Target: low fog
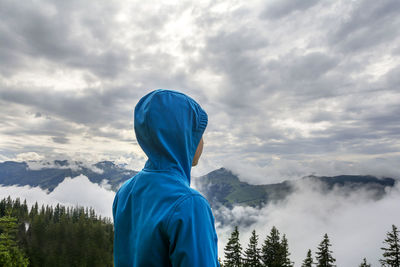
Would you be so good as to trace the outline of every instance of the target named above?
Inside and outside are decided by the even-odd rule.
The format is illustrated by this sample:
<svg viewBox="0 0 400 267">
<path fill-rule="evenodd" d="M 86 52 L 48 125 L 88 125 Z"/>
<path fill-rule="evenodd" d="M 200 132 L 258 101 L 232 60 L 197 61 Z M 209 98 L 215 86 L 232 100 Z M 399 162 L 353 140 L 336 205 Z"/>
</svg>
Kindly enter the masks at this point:
<svg viewBox="0 0 400 267">
<path fill-rule="evenodd" d="M 381 247 L 383 241 L 386 237 L 386 232 L 391 231 L 391 224 L 400 225 L 400 187 L 398 183 L 394 188 L 388 189 L 385 197 L 379 200 L 373 200 L 372 193 L 364 189 L 351 192 L 337 188 L 327 194 L 323 189 L 323 184 L 307 181 L 298 184 L 295 192 L 289 196 L 286 200 L 279 203 L 270 204 L 261 209 L 246 207 L 236 207 L 231 210 L 223 208 L 213 212 L 221 214 L 233 222 L 228 226 L 223 227 L 217 223 L 217 229 L 219 240 L 219 256 L 223 257 L 223 249 L 226 244 L 234 225 L 239 225 L 240 239 L 244 250 L 254 228 L 259 236 L 259 247 L 273 226 L 277 227 L 281 234 L 285 233 L 289 241 L 290 259 L 295 262 L 295 266 L 300 266 L 306 256 L 307 250 L 311 248 L 314 258 L 316 249 L 326 232 L 329 236 L 332 246 L 333 255 L 336 259 L 337 266 L 358 266 L 364 257 L 374 266 L 379 266 L 378 261 L 382 255 Z M 239 223 L 247 225 L 252 222 L 250 226 L 241 227 Z"/>
<path fill-rule="evenodd" d="M 316 249 L 324 234 L 328 233 L 332 244 L 331 248 L 339 266 L 357 266 L 365 256 L 373 266 L 377 266 L 382 254 L 381 249 L 383 241 L 392 224 L 400 226 L 400 188 L 399 184 L 392 188 L 388 188 L 385 197 L 379 200 L 373 200 L 372 193 L 364 189 L 350 192 L 337 188 L 328 193 L 324 192 L 321 184 L 309 181 L 305 181 L 298 184 L 294 193 L 284 201 L 277 203 L 271 203 L 260 209 L 236 206 L 231 210 L 223 207 L 213 211 L 215 216 L 217 214 L 232 222 L 227 226 L 223 226 L 217 221 L 216 226 L 219 239 L 219 257 L 224 258 L 224 248 L 235 224 L 239 226 L 241 245 L 245 250 L 252 230 L 256 229 L 259 239 L 259 247 L 273 226 L 277 227 L 281 234 L 286 234 L 289 241 L 290 259 L 295 262 L 295 266 L 300 266 L 306 255 L 307 250 L 311 248 L 314 258 Z M 39 204 L 54 205 L 58 203 L 69 206 L 81 205 L 93 207 L 98 214 L 108 217 L 112 217 L 112 204 L 115 193 L 109 190 L 109 186 L 105 181 L 100 185 L 91 183 L 86 176 L 81 175 L 74 178 L 67 178 L 50 193 L 37 187 L 20 186 L 6 186 L 0 187 L 0 197 L 4 198 L 10 196 L 14 199 L 18 197 L 22 200 L 26 199 L 30 208 L 37 200 Z"/>
<path fill-rule="evenodd" d="M 23 186 L 23 187 L 12 185 L 14 186 L 0 186 L 0 195 L 1 199 L 8 197 L 10 195 L 12 199 L 19 197 L 22 201 L 26 199 L 29 208 L 37 201 L 40 208 L 41 204 L 54 206 L 58 203 L 67 206 L 77 206 L 75 205 L 91 207 L 95 209 L 96 213 L 103 216 L 112 217 L 112 205 L 115 193 L 109 189 L 109 184 L 104 182 L 100 185 L 90 182 L 88 178 L 84 175 L 80 175 L 73 178 L 67 177 L 50 193 L 38 187 Z"/>
</svg>

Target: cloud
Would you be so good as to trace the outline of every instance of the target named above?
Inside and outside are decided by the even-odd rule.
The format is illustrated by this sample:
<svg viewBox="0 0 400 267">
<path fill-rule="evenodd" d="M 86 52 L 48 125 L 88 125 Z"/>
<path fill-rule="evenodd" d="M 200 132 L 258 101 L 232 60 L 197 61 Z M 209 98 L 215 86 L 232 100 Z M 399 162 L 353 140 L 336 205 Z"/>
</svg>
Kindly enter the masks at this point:
<svg viewBox="0 0 400 267">
<path fill-rule="evenodd" d="M 396 39 L 399 32 L 400 21 L 397 15 L 400 10 L 400 5 L 398 1 L 392 0 L 386 0 L 378 3 L 374 1 L 367 0 L 363 0 L 352 6 L 346 19 L 344 19 L 339 27 L 332 34 L 330 31 L 330 42 L 334 45 L 339 47 L 346 52 L 351 53 L 366 49 L 382 44 L 387 44 Z"/>
<path fill-rule="evenodd" d="M 17 154 L 34 152 L 46 158 L 69 158 L 94 162 L 102 160 L 120 160 L 140 169 L 146 158 L 136 141 L 133 129 L 133 109 L 141 96 L 156 88 L 168 88 L 180 90 L 198 100 L 210 117 L 206 132 L 204 154 L 193 174 L 199 176 L 222 166 L 233 166 L 242 177 L 249 177 L 255 183 L 262 183 L 266 176 L 276 181 L 313 173 L 324 175 L 360 172 L 381 175 L 398 175 L 391 164 L 400 156 L 399 129 L 399 57 L 398 48 L 399 4 L 395 1 L 337 1 L 333 2 L 309 1 L 234 2 L 160 3 L 152 6 L 142 2 L 99 1 L 94 3 L 40 1 L 34 4 L 21 4 L 5 0 L 0 0 L 2 6 L 0 28 L 3 46 L 0 55 L 0 159 L 15 158 Z"/>
<path fill-rule="evenodd" d="M 10 74 L 15 74 L 13 67 L 22 67 L 29 68 L 29 63 L 32 59 L 43 60 L 70 67 L 86 69 L 99 76 L 110 77 L 116 76 L 127 64 L 126 50 L 122 47 L 110 42 L 112 33 L 111 28 L 117 26 L 113 18 L 116 10 L 115 6 L 105 1 L 101 3 L 86 3 L 82 7 L 78 2 L 74 1 L 67 3 L 42 1 L 41 3 L 27 3 L 23 5 L 12 1 L 3 0 L 2 5 L 2 24 L 9 27 L 1 27 L 1 33 L 6 39 L 4 48 L 0 53 L 1 63 L 0 68 Z M 82 13 L 86 10 L 94 11 Z"/>
<path fill-rule="evenodd" d="M 316 0 L 299 0 L 293 1 L 285 0 L 283 1 L 274 1 L 270 2 L 262 13 L 261 16 L 262 18 L 271 19 L 278 19 L 288 15 L 296 11 L 303 11 L 313 6 L 319 2 Z"/>
<path fill-rule="evenodd" d="M 314 258 L 317 247 L 322 240 L 324 234 L 328 233 L 332 244 L 331 248 L 339 266 L 358 266 L 364 257 L 374 265 L 379 265 L 378 261 L 382 256 L 381 246 L 387 232 L 391 229 L 391 224 L 400 225 L 400 211 L 397 204 L 400 200 L 400 188 L 398 183 L 394 188 L 388 189 L 386 197 L 376 201 L 372 199 L 371 192 L 361 189 L 352 192 L 344 191 L 338 188 L 328 193 L 323 191 L 320 184 L 314 184 L 309 181 L 304 181 L 298 185 L 297 190 L 284 201 L 279 203 L 272 203 L 261 209 L 252 208 L 236 207 L 232 210 L 222 209 L 213 212 L 232 222 L 229 226 L 216 225 L 219 237 L 219 255 L 224 256 L 223 251 L 234 225 L 239 225 L 240 239 L 243 248 L 246 249 L 253 228 L 259 236 L 259 247 L 275 225 L 281 233 L 285 233 L 289 241 L 290 258 L 295 262 L 295 266 L 299 266 L 304 259 L 308 249 L 312 250 Z"/>
<path fill-rule="evenodd" d="M 40 207 L 42 204 L 47 205 L 52 205 L 53 207 L 59 203 L 66 206 L 75 206 L 77 205 L 87 207 L 93 207 L 96 213 L 104 217 L 112 218 L 112 205 L 115 194 L 116 193 L 109 189 L 109 185 L 103 181 L 101 185 L 95 184 L 89 181 L 87 177 L 83 175 L 78 176 L 73 178 L 67 177 L 50 193 L 47 192 L 38 187 L 22 186 L 24 187 L 16 186 L 0 186 L 0 198 L 6 198 L 10 195 L 12 199 L 19 197 L 22 201 L 26 198 L 29 209 L 37 201 Z"/>
<path fill-rule="evenodd" d="M 65 137 L 59 136 L 61 137 L 52 137 L 53 141 L 57 143 L 63 144 L 67 144 L 69 141 L 69 139 Z"/>
<path fill-rule="evenodd" d="M 238 175 L 239 179 L 250 184 L 265 184 L 278 183 L 287 180 L 296 180 L 309 175 L 325 176 L 350 175 L 373 175 L 379 177 L 385 177 L 400 178 L 400 173 L 396 165 L 400 158 L 399 156 L 395 156 L 380 158 L 372 156 L 361 159 L 356 161 L 351 159 L 329 158 L 323 158 L 317 159 L 310 157 L 306 160 L 299 161 L 295 158 L 290 159 L 275 157 L 264 158 L 263 160 L 246 163 L 233 157 L 226 158 L 220 166 L 226 167 Z"/>
<path fill-rule="evenodd" d="M 17 154 L 16 161 L 35 161 L 42 160 L 44 159 L 43 155 L 39 155 L 38 153 L 34 152 L 28 152 L 24 153 Z"/>
<path fill-rule="evenodd" d="M 347 191 L 340 188 L 336 188 L 328 193 L 324 191 L 322 185 L 309 180 L 304 180 L 298 184 L 295 192 L 282 202 L 271 203 L 260 209 L 236 206 L 232 209 L 221 207 L 213 211 L 215 216 L 229 223 L 223 225 L 217 221 L 216 226 L 219 242 L 219 257 L 224 257 L 223 251 L 234 225 L 239 225 L 240 239 L 243 247 L 246 247 L 252 230 L 255 229 L 259 235 L 259 245 L 262 243 L 272 226 L 276 226 L 281 232 L 288 236 L 291 259 L 296 262 L 297 267 L 304 258 L 308 249 L 312 249 L 314 256 L 317 247 L 324 234 L 328 232 L 332 245 L 333 254 L 339 266 L 357 266 L 365 256 L 373 265 L 378 265 L 378 260 L 382 254 L 380 248 L 387 232 L 393 224 L 400 225 L 400 218 L 398 204 L 400 200 L 400 183 L 392 188 L 388 188 L 385 196 L 377 201 L 373 196 L 373 192 L 361 188 L 354 191 Z M 0 197 L 5 198 L 10 195 L 13 199 L 18 197 L 22 200 L 26 199 L 30 208 L 37 200 L 39 205 L 54 205 L 58 203 L 68 206 L 79 206 L 93 207 L 97 214 L 112 218 L 112 205 L 115 194 L 104 179 L 100 185 L 89 182 L 87 177 L 81 175 L 73 178 L 66 177 L 50 194 L 38 187 L 0 186 Z"/>
</svg>

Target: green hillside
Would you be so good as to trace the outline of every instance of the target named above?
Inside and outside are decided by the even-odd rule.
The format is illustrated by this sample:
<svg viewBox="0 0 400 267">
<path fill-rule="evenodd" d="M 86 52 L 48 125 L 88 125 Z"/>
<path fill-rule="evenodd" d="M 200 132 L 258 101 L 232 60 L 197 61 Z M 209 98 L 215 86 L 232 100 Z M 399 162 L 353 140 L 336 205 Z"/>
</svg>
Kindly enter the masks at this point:
<svg viewBox="0 0 400 267">
<path fill-rule="evenodd" d="M 360 187 L 367 187 L 375 198 L 381 198 L 385 193 L 385 187 L 390 187 L 394 186 L 396 180 L 391 178 L 377 178 L 373 176 L 351 175 L 343 175 L 331 177 L 327 177 L 309 176 L 299 180 L 291 181 L 285 181 L 280 183 L 260 185 L 254 185 L 241 181 L 238 176 L 228 169 L 220 168 L 209 173 L 203 176 L 192 179 L 201 193 L 209 200 L 211 206 L 216 207 L 222 205 L 231 208 L 235 205 L 258 207 L 274 201 L 279 201 L 284 199 L 293 192 L 295 185 L 305 179 L 314 182 L 318 182 L 322 183 L 325 190 L 329 191 L 336 187 L 345 188 L 350 191 L 356 190 Z M 86 175 L 91 182 L 99 184 L 105 179 L 110 185 L 112 190 L 116 191 L 123 182 L 134 176 L 137 172 L 118 165 L 110 161 L 103 161 L 90 166 L 77 162 L 70 163 L 65 160 L 61 161 L 59 160 L 48 164 L 37 170 L 32 170 L 26 162 L 15 162 L 9 161 L 0 163 L 0 184 L 5 185 L 22 185 L 38 186 L 51 192 L 56 187 L 67 177 L 75 177 L 79 175 Z"/>
<path fill-rule="evenodd" d="M 270 201 L 274 201 L 283 199 L 292 192 L 292 188 L 288 182 L 278 183 L 279 184 L 259 185 L 252 185 L 245 182 L 241 182 L 238 177 L 230 171 L 224 168 L 221 168 L 197 179 L 200 186 L 200 190 L 212 204 L 221 204 L 230 207 L 234 205 L 241 205 L 257 207 L 265 204 Z"/>
<path fill-rule="evenodd" d="M 385 186 L 393 187 L 397 180 L 390 178 L 377 178 L 373 176 L 351 175 L 343 175 L 331 177 L 325 177 L 309 176 L 299 180 L 290 181 L 285 181 L 280 183 L 260 185 L 253 185 L 240 181 L 238 176 L 224 168 L 220 168 L 202 177 L 196 178 L 196 183 L 200 191 L 210 202 L 212 206 L 216 207 L 220 204 L 231 208 L 235 205 L 240 205 L 258 207 L 265 205 L 267 203 L 283 200 L 294 191 L 297 184 L 305 180 L 321 183 L 323 189 L 329 191 L 335 188 L 340 188 L 352 191 L 362 187 L 367 189 L 372 193 L 371 195 L 377 199 L 381 198 L 385 193 Z"/>
</svg>

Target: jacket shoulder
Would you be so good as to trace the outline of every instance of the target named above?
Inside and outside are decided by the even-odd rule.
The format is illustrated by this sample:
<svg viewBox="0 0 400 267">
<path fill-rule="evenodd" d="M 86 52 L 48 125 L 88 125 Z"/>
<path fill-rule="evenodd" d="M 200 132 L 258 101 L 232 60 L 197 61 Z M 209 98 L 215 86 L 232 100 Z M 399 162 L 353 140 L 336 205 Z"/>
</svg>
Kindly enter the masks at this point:
<svg viewBox="0 0 400 267">
<path fill-rule="evenodd" d="M 193 188 L 189 187 L 189 192 L 190 192 L 189 194 L 193 196 L 198 196 L 203 199 L 208 203 L 208 201 L 202 193 L 201 193 L 197 190 Z"/>
<path fill-rule="evenodd" d="M 195 205 L 199 207 L 196 208 L 200 208 L 200 206 L 204 209 L 210 212 L 211 212 L 211 208 L 209 202 L 200 192 L 190 187 L 187 193 L 180 196 L 175 202 L 172 208 L 167 217 L 167 228 L 170 223 L 171 219 L 175 213 L 176 213 L 183 209 L 189 212 L 190 209 L 196 209 Z"/>
</svg>

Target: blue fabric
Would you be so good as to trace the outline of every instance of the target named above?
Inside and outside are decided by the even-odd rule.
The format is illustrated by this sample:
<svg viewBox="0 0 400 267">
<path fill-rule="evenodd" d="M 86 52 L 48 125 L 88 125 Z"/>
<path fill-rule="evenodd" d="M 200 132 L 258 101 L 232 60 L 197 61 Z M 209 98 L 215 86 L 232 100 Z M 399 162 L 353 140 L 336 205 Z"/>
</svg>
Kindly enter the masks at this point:
<svg viewBox="0 0 400 267">
<path fill-rule="evenodd" d="M 217 251 L 217 235 L 215 230 L 214 219 L 209 203 L 199 192 L 190 187 L 190 171 L 195 152 L 207 124 L 207 114 L 194 100 L 184 94 L 175 91 L 158 89 L 144 96 L 135 107 L 134 118 L 134 125 L 137 141 L 148 157 L 147 161 L 144 167 L 137 175 L 126 181 L 118 191 L 113 202 L 114 234 L 114 263 L 115 267 L 130 266 L 141 266 L 145 267 L 158 266 L 185 266 L 189 267 L 204 266 L 210 267 L 219 266 Z"/>
</svg>

